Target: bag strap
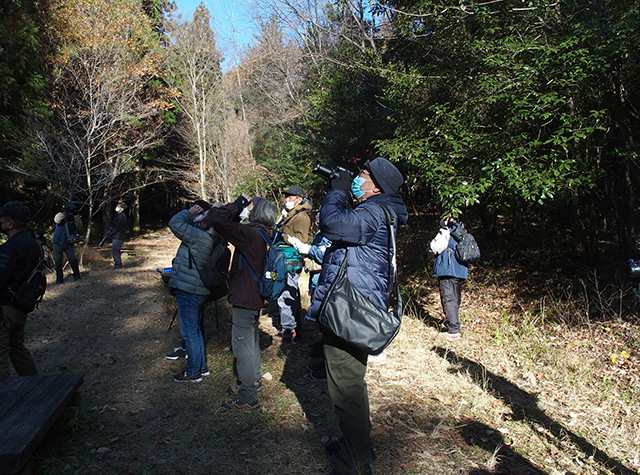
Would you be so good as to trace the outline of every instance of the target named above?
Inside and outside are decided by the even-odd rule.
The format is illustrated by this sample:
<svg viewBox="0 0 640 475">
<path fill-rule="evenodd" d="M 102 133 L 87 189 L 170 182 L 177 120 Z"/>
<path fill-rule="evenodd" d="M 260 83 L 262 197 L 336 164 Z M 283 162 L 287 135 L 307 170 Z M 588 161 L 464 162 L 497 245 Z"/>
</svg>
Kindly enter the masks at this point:
<svg viewBox="0 0 640 475">
<path fill-rule="evenodd" d="M 202 273 L 195 260 L 195 259 L 192 254 L 191 250 L 189 246 L 187 246 L 188 250 L 189 258 L 189 268 L 192 269 L 192 263 L 196 268 L 200 277 L 201 281 L 203 281 L 203 285 L 204 284 L 204 280 L 202 277 Z M 213 242 L 213 245 L 212 250 L 210 255 L 212 255 L 218 243 L 216 239 L 208 233 Z"/>
<path fill-rule="evenodd" d="M 378 203 L 381 208 L 382 208 L 386 218 L 386 223 L 388 231 L 388 253 L 393 246 L 393 253 L 388 259 L 388 276 L 392 275 L 390 267 L 393 265 L 393 282 L 388 288 L 388 292 L 391 293 L 393 286 L 397 284 L 397 276 L 396 253 L 395 230 L 394 228 L 395 220 L 393 215 L 387 207 L 383 203 Z"/>
<path fill-rule="evenodd" d="M 69 221 L 68 223 L 66 216 L 65 218 L 65 227 L 67 235 L 67 244 L 72 238 L 71 233 L 69 229 Z"/>
<path fill-rule="evenodd" d="M 242 269 L 242 262 L 244 259 L 247 263 L 247 266 L 251 275 L 256 283 L 258 285 L 258 280 L 251 266 L 248 261 L 243 255 L 239 250 L 239 262 L 238 269 Z M 261 227 L 256 227 L 263 239 L 267 245 L 267 253 L 270 247 L 275 242 L 270 242 L 267 233 Z M 275 235 L 274 238 L 275 241 Z"/>
<path fill-rule="evenodd" d="M 36 265 L 27 275 L 25 281 L 17 288 L 20 289 L 28 283 L 31 277 L 38 269 L 42 270 L 44 263 L 44 250 L 41 244 L 37 243 L 40 249 L 40 256 Z M 16 292 L 10 287 L 7 288 L 14 297 Z"/>
</svg>

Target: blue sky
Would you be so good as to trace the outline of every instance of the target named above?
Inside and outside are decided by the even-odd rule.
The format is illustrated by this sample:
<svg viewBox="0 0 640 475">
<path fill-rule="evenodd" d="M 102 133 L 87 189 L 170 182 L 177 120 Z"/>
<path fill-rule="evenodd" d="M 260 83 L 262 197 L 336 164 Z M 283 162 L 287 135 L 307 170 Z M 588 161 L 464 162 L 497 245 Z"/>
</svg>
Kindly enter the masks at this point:
<svg viewBox="0 0 640 475">
<path fill-rule="evenodd" d="M 247 8 L 242 0 L 204 0 L 205 5 L 209 11 L 211 18 L 211 26 L 216 35 L 217 46 L 227 60 L 223 64 L 223 69 L 228 69 L 233 61 L 233 47 L 234 39 L 238 49 L 244 48 L 253 41 L 253 34 L 257 28 L 248 13 Z M 176 13 L 182 15 L 182 19 L 191 20 L 193 13 L 202 0 L 175 0 L 178 8 Z"/>
</svg>

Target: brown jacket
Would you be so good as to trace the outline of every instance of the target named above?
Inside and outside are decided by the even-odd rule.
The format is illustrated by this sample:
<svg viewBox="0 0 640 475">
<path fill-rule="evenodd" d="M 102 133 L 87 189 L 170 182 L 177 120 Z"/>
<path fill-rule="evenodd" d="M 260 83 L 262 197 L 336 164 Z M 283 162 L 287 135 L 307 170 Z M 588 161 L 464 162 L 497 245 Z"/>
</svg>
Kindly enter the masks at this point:
<svg viewBox="0 0 640 475">
<path fill-rule="evenodd" d="M 269 237 L 273 238 L 273 230 L 263 225 L 255 223 L 240 224 L 237 218 L 239 211 L 237 206 L 232 203 L 219 208 L 212 208 L 208 213 L 208 217 L 214 225 L 216 230 L 230 243 L 235 247 L 229 277 L 229 289 L 228 300 L 232 306 L 254 310 L 260 310 L 264 304 L 264 300 L 258 290 L 257 285 L 247 266 L 250 265 L 256 277 L 260 278 L 267 251 L 267 245 L 257 228 L 265 229 Z"/>
</svg>

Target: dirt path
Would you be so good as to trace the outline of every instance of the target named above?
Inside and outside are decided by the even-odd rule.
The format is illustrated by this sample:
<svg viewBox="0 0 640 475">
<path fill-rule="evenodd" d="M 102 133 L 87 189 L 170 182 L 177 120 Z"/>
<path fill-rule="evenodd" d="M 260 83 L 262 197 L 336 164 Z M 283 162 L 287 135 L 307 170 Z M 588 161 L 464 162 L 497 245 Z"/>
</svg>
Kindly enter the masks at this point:
<svg viewBox="0 0 640 475">
<path fill-rule="evenodd" d="M 162 285 L 155 268 L 169 266 L 179 243 L 168 231 L 143 236 L 129 243 L 123 271 L 111 269 L 110 248 L 88 250 L 81 281 L 50 285 L 42 306 L 28 319 L 27 338 L 41 373 L 84 373 L 83 403 L 79 411 L 66 411 L 38 452 L 38 465 L 44 473 L 191 474 L 323 474 L 331 467 L 322 445 L 337 433 L 333 410 L 326 392 L 326 383 L 310 380 L 306 370 L 308 347 L 318 338 L 315 326 L 308 324 L 296 342 L 280 344 L 272 338 L 276 331 L 268 314 L 261 318 L 263 371 L 266 375 L 260 410 L 248 415 L 227 413 L 219 406 L 233 380 L 229 317 L 221 304 L 221 331 L 218 336 L 211 312 L 206 320 L 208 365 L 213 374 L 200 384 L 174 383 L 171 376 L 184 368 L 184 361 L 163 358 L 180 340 L 177 323 L 167 332 L 174 305 Z M 568 425 L 570 408 L 554 408 L 558 389 L 548 384 L 540 373 L 520 372 L 510 355 L 496 353 L 478 337 L 451 343 L 438 340 L 436 332 L 418 319 L 406 318 L 399 336 L 382 357 L 371 358 L 367 378 L 370 393 L 373 441 L 377 457 L 372 469 L 379 474 L 563 473 L 586 465 L 593 449 L 605 449 L 608 445 L 578 447 L 577 429 Z M 439 311 L 437 293 L 431 294 L 425 308 L 434 315 Z M 477 301 L 466 312 L 483 310 Z M 481 366 L 480 361 L 490 361 L 492 366 Z M 588 468 L 581 473 L 599 473 Z"/>
</svg>

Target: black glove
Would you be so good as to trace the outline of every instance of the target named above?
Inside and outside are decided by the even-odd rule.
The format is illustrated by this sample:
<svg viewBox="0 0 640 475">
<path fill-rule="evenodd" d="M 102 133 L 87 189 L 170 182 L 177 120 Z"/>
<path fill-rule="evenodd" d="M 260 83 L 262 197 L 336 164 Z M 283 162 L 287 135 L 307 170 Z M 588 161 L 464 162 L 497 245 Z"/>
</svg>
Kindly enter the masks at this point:
<svg viewBox="0 0 640 475">
<path fill-rule="evenodd" d="M 350 190 L 352 180 L 351 176 L 349 172 L 345 170 L 340 170 L 335 177 L 331 178 L 330 183 L 330 189 L 341 189 L 347 192 L 351 191 Z"/>
<path fill-rule="evenodd" d="M 250 204 L 249 203 L 249 202 L 244 196 L 240 195 L 234 202 L 234 203 L 237 207 L 239 211 L 241 211 Z"/>
</svg>

